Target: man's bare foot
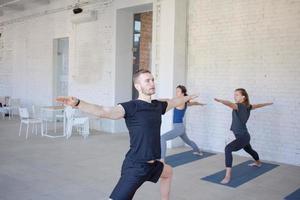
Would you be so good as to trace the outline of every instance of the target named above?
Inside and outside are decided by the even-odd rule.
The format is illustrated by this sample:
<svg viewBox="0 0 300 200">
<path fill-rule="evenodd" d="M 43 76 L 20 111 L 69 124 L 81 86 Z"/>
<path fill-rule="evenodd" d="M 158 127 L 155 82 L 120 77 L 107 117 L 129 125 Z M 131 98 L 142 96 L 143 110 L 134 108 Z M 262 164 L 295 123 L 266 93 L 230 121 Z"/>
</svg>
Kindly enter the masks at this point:
<svg viewBox="0 0 300 200">
<path fill-rule="evenodd" d="M 195 155 L 203 156 L 203 152 L 193 152 L 194 156 Z"/>
<path fill-rule="evenodd" d="M 263 164 L 259 161 L 256 161 L 252 163 L 247 166 L 254 167 L 261 167 L 262 165 Z"/>
<path fill-rule="evenodd" d="M 224 178 L 220 183 L 223 184 L 228 184 L 230 182 L 231 178 L 232 177 L 226 176 Z"/>
</svg>

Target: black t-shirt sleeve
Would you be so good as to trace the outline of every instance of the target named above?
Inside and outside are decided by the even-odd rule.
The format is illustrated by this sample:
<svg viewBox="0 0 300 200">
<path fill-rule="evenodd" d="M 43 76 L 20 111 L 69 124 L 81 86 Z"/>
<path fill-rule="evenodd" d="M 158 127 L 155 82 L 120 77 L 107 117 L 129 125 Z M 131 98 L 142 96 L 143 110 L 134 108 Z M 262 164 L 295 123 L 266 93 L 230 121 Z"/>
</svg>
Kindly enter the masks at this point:
<svg viewBox="0 0 300 200">
<path fill-rule="evenodd" d="M 160 103 L 161 107 L 162 114 L 161 112 L 162 116 L 163 115 L 167 112 L 166 111 L 168 104 L 166 101 L 157 101 Z"/>
<path fill-rule="evenodd" d="M 133 101 L 130 101 L 122 103 L 118 104 L 120 105 L 124 108 L 125 112 L 124 118 L 129 117 L 134 115 L 137 109 L 136 103 Z"/>
</svg>

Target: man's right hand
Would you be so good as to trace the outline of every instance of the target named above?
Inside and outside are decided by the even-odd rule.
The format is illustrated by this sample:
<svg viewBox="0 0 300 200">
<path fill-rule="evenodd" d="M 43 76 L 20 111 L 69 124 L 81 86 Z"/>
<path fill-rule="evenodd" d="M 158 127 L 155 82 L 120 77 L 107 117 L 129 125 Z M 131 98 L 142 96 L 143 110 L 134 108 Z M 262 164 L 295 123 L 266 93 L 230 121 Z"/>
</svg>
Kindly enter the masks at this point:
<svg viewBox="0 0 300 200">
<path fill-rule="evenodd" d="M 78 99 L 76 97 L 68 96 L 67 97 L 61 96 L 62 97 L 57 97 L 56 100 L 57 102 L 62 103 L 65 105 L 75 107 L 75 106 L 78 102 Z"/>
</svg>

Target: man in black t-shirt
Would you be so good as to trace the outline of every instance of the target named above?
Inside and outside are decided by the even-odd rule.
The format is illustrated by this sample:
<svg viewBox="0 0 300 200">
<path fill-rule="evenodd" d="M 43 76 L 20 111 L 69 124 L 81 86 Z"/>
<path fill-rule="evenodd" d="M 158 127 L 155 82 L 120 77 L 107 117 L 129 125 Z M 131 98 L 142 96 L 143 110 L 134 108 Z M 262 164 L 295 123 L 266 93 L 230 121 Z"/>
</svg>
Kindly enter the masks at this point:
<svg viewBox="0 0 300 200">
<path fill-rule="evenodd" d="M 161 186 L 161 200 L 169 200 L 170 189 L 172 176 L 172 167 L 160 161 L 161 155 L 160 138 L 161 116 L 171 109 L 197 97 L 195 95 L 178 98 L 174 98 L 166 101 L 151 100 L 151 96 L 155 93 L 155 88 L 154 79 L 150 71 L 141 69 L 137 71 L 133 77 L 134 85 L 139 93 L 138 99 L 122 103 L 114 107 L 107 107 L 90 104 L 73 97 L 61 97 L 57 98 L 57 101 L 73 107 L 77 107 L 81 110 L 99 117 L 117 120 L 118 119 L 124 118 L 129 131 L 130 141 L 130 148 L 126 155 L 125 159 L 123 163 L 120 178 L 110 197 L 113 200 L 128 200 L 132 199 L 136 191 L 144 182 L 148 181 L 156 183 L 160 178 Z"/>
</svg>

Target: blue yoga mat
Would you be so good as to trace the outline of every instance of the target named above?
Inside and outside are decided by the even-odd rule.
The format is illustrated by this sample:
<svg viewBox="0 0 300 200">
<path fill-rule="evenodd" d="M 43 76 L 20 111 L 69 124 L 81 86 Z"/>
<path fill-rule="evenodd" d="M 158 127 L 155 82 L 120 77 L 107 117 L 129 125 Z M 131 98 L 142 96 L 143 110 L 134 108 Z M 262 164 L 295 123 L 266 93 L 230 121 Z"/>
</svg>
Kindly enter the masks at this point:
<svg viewBox="0 0 300 200">
<path fill-rule="evenodd" d="M 300 200 L 300 188 L 298 189 L 283 199 L 286 200 Z"/>
<path fill-rule="evenodd" d="M 165 162 L 173 167 L 176 167 L 182 165 L 199 160 L 211 156 L 216 154 L 205 152 L 204 151 L 202 156 L 193 154 L 193 151 L 186 151 L 188 152 L 184 152 L 168 156 L 165 158 Z"/>
<path fill-rule="evenodd" d="M 249 160 L 233 167 L 232 170 L 232 176 L 231 181 L 227 184 L 224 185 L 227 186 L 235 188 L 247 182 L 252 180 L 261 175 L 279 166 L 279 165 L 272 164 L 268 163 L 262 163 L 262 167 L 251 167 L 247 165 L 254 162 Z M 226 170 L 223 170 L 213 174 L 200 179 L 223 185 L 219 182 L 224 178 Z"/>
</svg>

